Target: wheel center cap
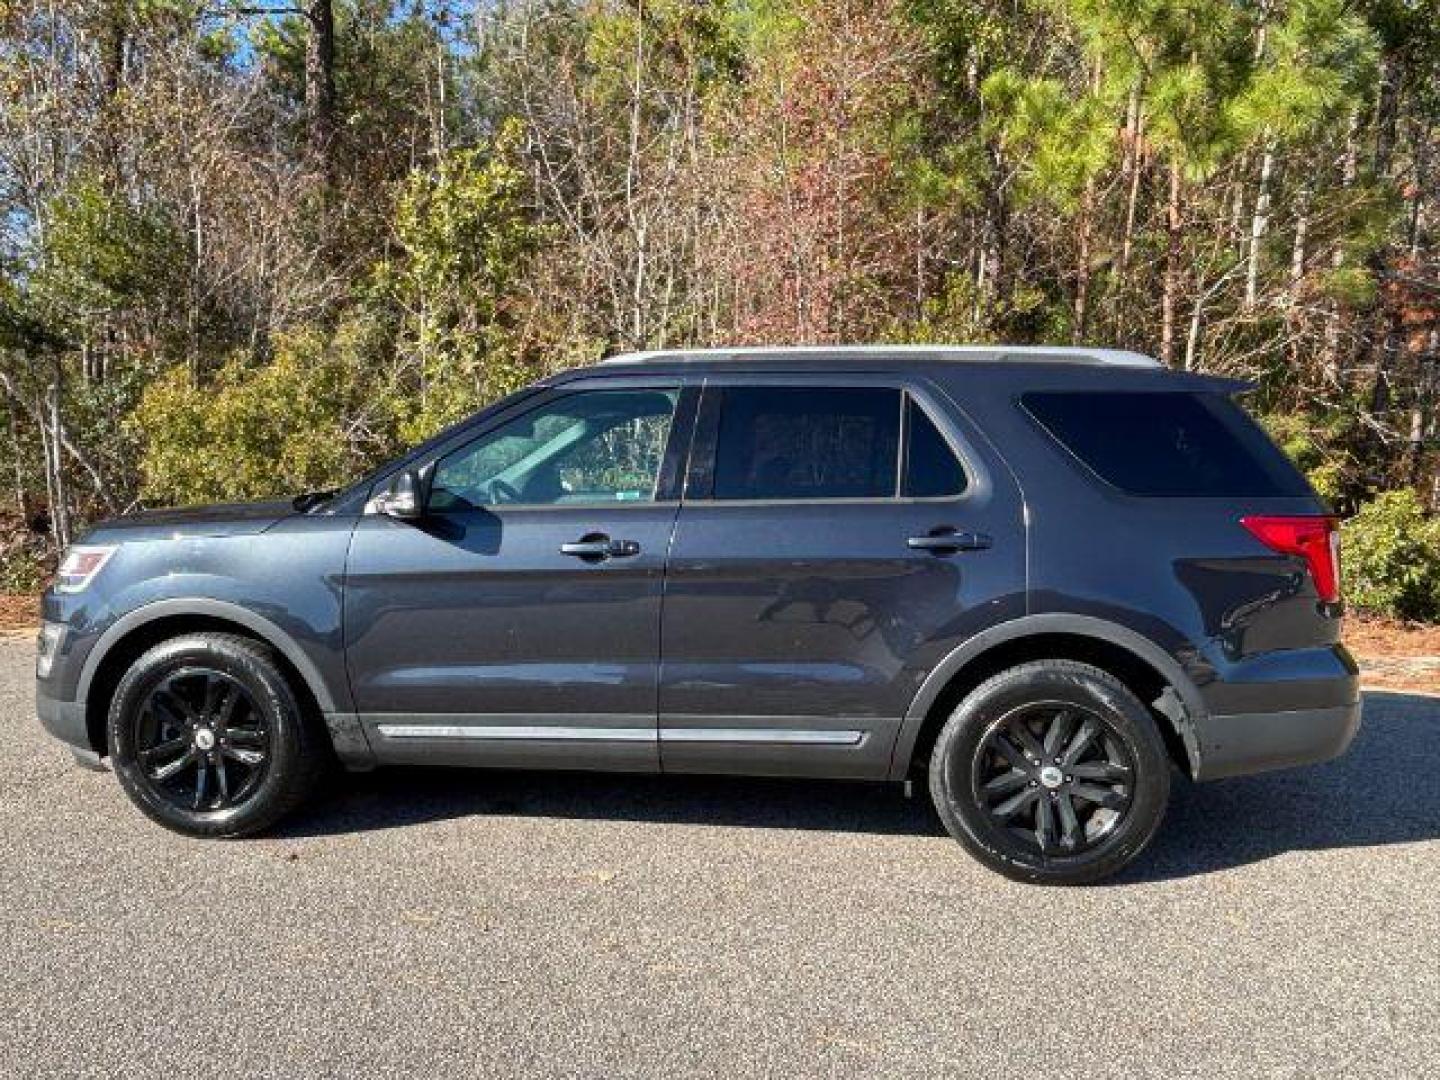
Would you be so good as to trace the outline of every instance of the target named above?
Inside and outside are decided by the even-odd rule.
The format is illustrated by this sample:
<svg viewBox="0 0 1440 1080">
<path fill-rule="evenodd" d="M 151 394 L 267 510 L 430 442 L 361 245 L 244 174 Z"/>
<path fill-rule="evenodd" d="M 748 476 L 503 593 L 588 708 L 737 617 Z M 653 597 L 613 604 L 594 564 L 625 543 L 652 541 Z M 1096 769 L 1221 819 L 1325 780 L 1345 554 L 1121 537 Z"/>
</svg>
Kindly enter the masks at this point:
<svg viewBox="0 0 1440 1080">
<path fill-rule="evenodd" d="M 197 729 L 194 735 L 194 743 L 197 748 L 204 751 L 208 751 L 214 747 L 216 742 L 216 737 L 213 731 L 207 727 L 202 727 Z"/>
<path fill-rule="evenodd" d="M 1039 778 L 1042 785 L 1048 789 L 1055 789 L 1061 786 L 1064 781 L 1064 775 L 1061 769 L 1053 765 L 1040 769 Z"/>
</svg>

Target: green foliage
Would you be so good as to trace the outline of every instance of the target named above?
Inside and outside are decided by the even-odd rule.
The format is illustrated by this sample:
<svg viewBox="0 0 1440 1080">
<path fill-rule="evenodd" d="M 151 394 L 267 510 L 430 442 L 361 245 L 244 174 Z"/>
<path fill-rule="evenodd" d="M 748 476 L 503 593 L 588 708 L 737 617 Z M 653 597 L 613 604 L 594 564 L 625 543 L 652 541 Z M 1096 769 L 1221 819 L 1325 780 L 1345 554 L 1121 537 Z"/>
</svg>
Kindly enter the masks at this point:
<svg viewBox="0 0 1440 1080">
<path fill-rule="evenodd" d="M 1047 200 L 1064 210 L 1073 210 L 1086 183 L 1098 175 L 1109 164 L 1114 148 L 1113 123 L 1108 102 L 1092 94 L 1076 96 L 1058 79 L 1028 78 L 1009 66 L 994 71 L 982 84 L 981 95 L 989 110 L 986 128 L 999 145 L 1017 161 L 1023 180 L 1023 195 L 1030 201 Z"/>
<path fill-rule="evenodd" d="M 1309 417 L 1302 413 L 1270 413 L 1260 417 L 1261 422 L 1271 437 L 1301 470 L 1319 495 L 1332 505 L 1340 503 L 1345 495 L 1348 476 L 1348 464 L 1343 451 L 1337 448 L 1334 431 L 1314 425 Z"/>
<path fill-rule="evenodd" d="M 983 301 L 970 277 L 958 273 L 947 278 L 943 289 L 925 303 L 919 318 L 898 323 L 885 335 L 889 341 L 898 343 L 939 344 L 960 341 L 982 344 L 990 342 L 982 317 Z"/>
<path fill-rule="evenodd" d="M 33 542 L 28 544 L 12 546 L 0 554 L 0 593 L 31 594 L 40 592 L 53 569 L 53 559 L 41 543 Z"/>
<path fill-rule="evenodd" d="M 274 360 L 254 367 L 234 358 L 204 385 L 194 385 L 185 369 L 173 369 L 150 384 L 132 418 L 131 430 L 143 440 L 143 495 L 161 503 L 185 504 L 273 497 L 333 487 L 352 476 L 360 464 L 346 419 L 364 414 L 359 402 L 364 392 L 357 370 L 341 352 L 310 336 L 281 341 Z"/>
<path fill-rule="evenodd" d="M 399 252 L 377 268 L 375 294 L 398 316 L 398 353 L 404 361 L 395 390 L 404 404 L 400 430 L 405 440 L 416 441 L 472 412 L 477 406 L 513 390 L 524 376 L 508 346 L 504 325 L 506 297 L 523 258 L 533 249 L 540 235 L 524 213 L 525 174 L 510 161 L 519 133 L 513 125 L 502 132 L 492 153 L 475 148 L 452 152 L 433 170 L 416 170 L 404 184 L 396 204 L 394 231 Z"/>
<path fill-rule="evenodd" d="M 1417 495 L 1409 488 L 1381 493 L 1343 525 L 1343 556 L 1347 598 L 1354 606 L 1369 611 L 1409 619 L 1440 619 L 1440 520 L 1427 515 Z"/>
<path fill-rule="evenodd" d="M 1230 104 L 1231 119 L 1242 131 L 1291 141 L 1308 135 L 1317 124 L 1336 114 L 1373 75 L 1376 57 L 1375 42 L 1364 21 L 1352 12 L 1345 0 L 1293 0 L 1284 6 L 1281 20 L 1268 28 L 1265 55 L 1239 96 Z"/>
<path fill-rule="evenodd" d="M 50 201 L 45 210 L 43 247 L 37 252 L 27 278 L 32 309 L 55 336 L 83 339 L 96 320 L 125 310 L 163 302 L 176 287 L 177 249 L 183 252 L 183 244 L 163 214 L 152 207 L 136 208 L 105 190 L 98 180 L 87 175 Z"/>
</svg>

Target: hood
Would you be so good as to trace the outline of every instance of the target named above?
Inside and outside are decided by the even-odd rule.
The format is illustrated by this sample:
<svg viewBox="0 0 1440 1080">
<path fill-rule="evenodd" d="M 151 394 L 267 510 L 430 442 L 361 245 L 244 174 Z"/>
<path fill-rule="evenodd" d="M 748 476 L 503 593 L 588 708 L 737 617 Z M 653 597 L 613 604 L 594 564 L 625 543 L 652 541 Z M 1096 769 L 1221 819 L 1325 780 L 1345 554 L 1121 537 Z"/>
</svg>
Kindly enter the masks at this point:
<svg viewBox="0 0 1440 1080">
<path fill-rule="evenodd" d="M 82 540 L 86 543 L 112 543 L 149 540 L 252 535 L 265 531 L 279 521 L 296 513 L 289 501 L 274 502 L 242 503 L 143 511 L 102 522 L 90 530 Z"/>
</svg>

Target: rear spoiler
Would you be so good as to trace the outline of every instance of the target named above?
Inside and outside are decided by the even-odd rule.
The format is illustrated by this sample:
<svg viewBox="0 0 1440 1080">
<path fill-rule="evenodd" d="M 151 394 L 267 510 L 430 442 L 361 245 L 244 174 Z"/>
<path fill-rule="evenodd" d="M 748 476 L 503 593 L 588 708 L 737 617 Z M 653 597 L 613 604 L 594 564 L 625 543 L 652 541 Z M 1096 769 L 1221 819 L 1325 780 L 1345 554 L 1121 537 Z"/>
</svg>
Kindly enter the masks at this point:
<svg viewBox="0 0 1440 1080">
<path fill-rule="evenodd" d="M 1257 389 L 1257 383 L 1252 380 L 1217 376 L 1199 375 L 1191 375 L 1189 379 L 1191 388 L 1229 395 L 1235 395 L 1249 393 Z"/>
</svg>

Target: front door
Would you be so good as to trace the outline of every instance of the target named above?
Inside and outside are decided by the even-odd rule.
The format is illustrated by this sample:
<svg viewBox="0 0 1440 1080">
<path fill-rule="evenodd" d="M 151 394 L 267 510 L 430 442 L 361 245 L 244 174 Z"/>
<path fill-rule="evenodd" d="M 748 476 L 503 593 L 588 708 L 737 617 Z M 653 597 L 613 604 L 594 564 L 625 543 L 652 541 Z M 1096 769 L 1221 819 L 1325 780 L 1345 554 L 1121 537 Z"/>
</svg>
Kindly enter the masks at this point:
<svg viewBox="0 0 1440 1080">
<path fill-rule="evenodd" d="M 734 377 L 707 379 L 697 422 L 686 494 L 671 550 L 663 622 L 660 709 L 661 766 L 667 771 L 745 772 L 876 778 L 885 776 L 902 718 L 926 674 L 946 652 L 993 621 L 1024 614 L 1025 560 L 1022 504 L 1009 474 L 937 388 L 874 377 Z"/>
<path fill-rule="evenodd" d="M 679 385 L 621 385 L 607 379 L 604 386 L 564 387 L 426 465 L 427 514 L 415 523 L 367 514 L 356 528 L 348 561 L 345 602 L 347 656 L 357 710 L 378 757 L 387 761 L 439 761 L 488 765 L 653 770 L 658 766 L 656 720 L 660 608 L 665 562 L 677 510 L 679 442 L 689 431 L 675 420 L 682 394 Z"/>
</svg>

